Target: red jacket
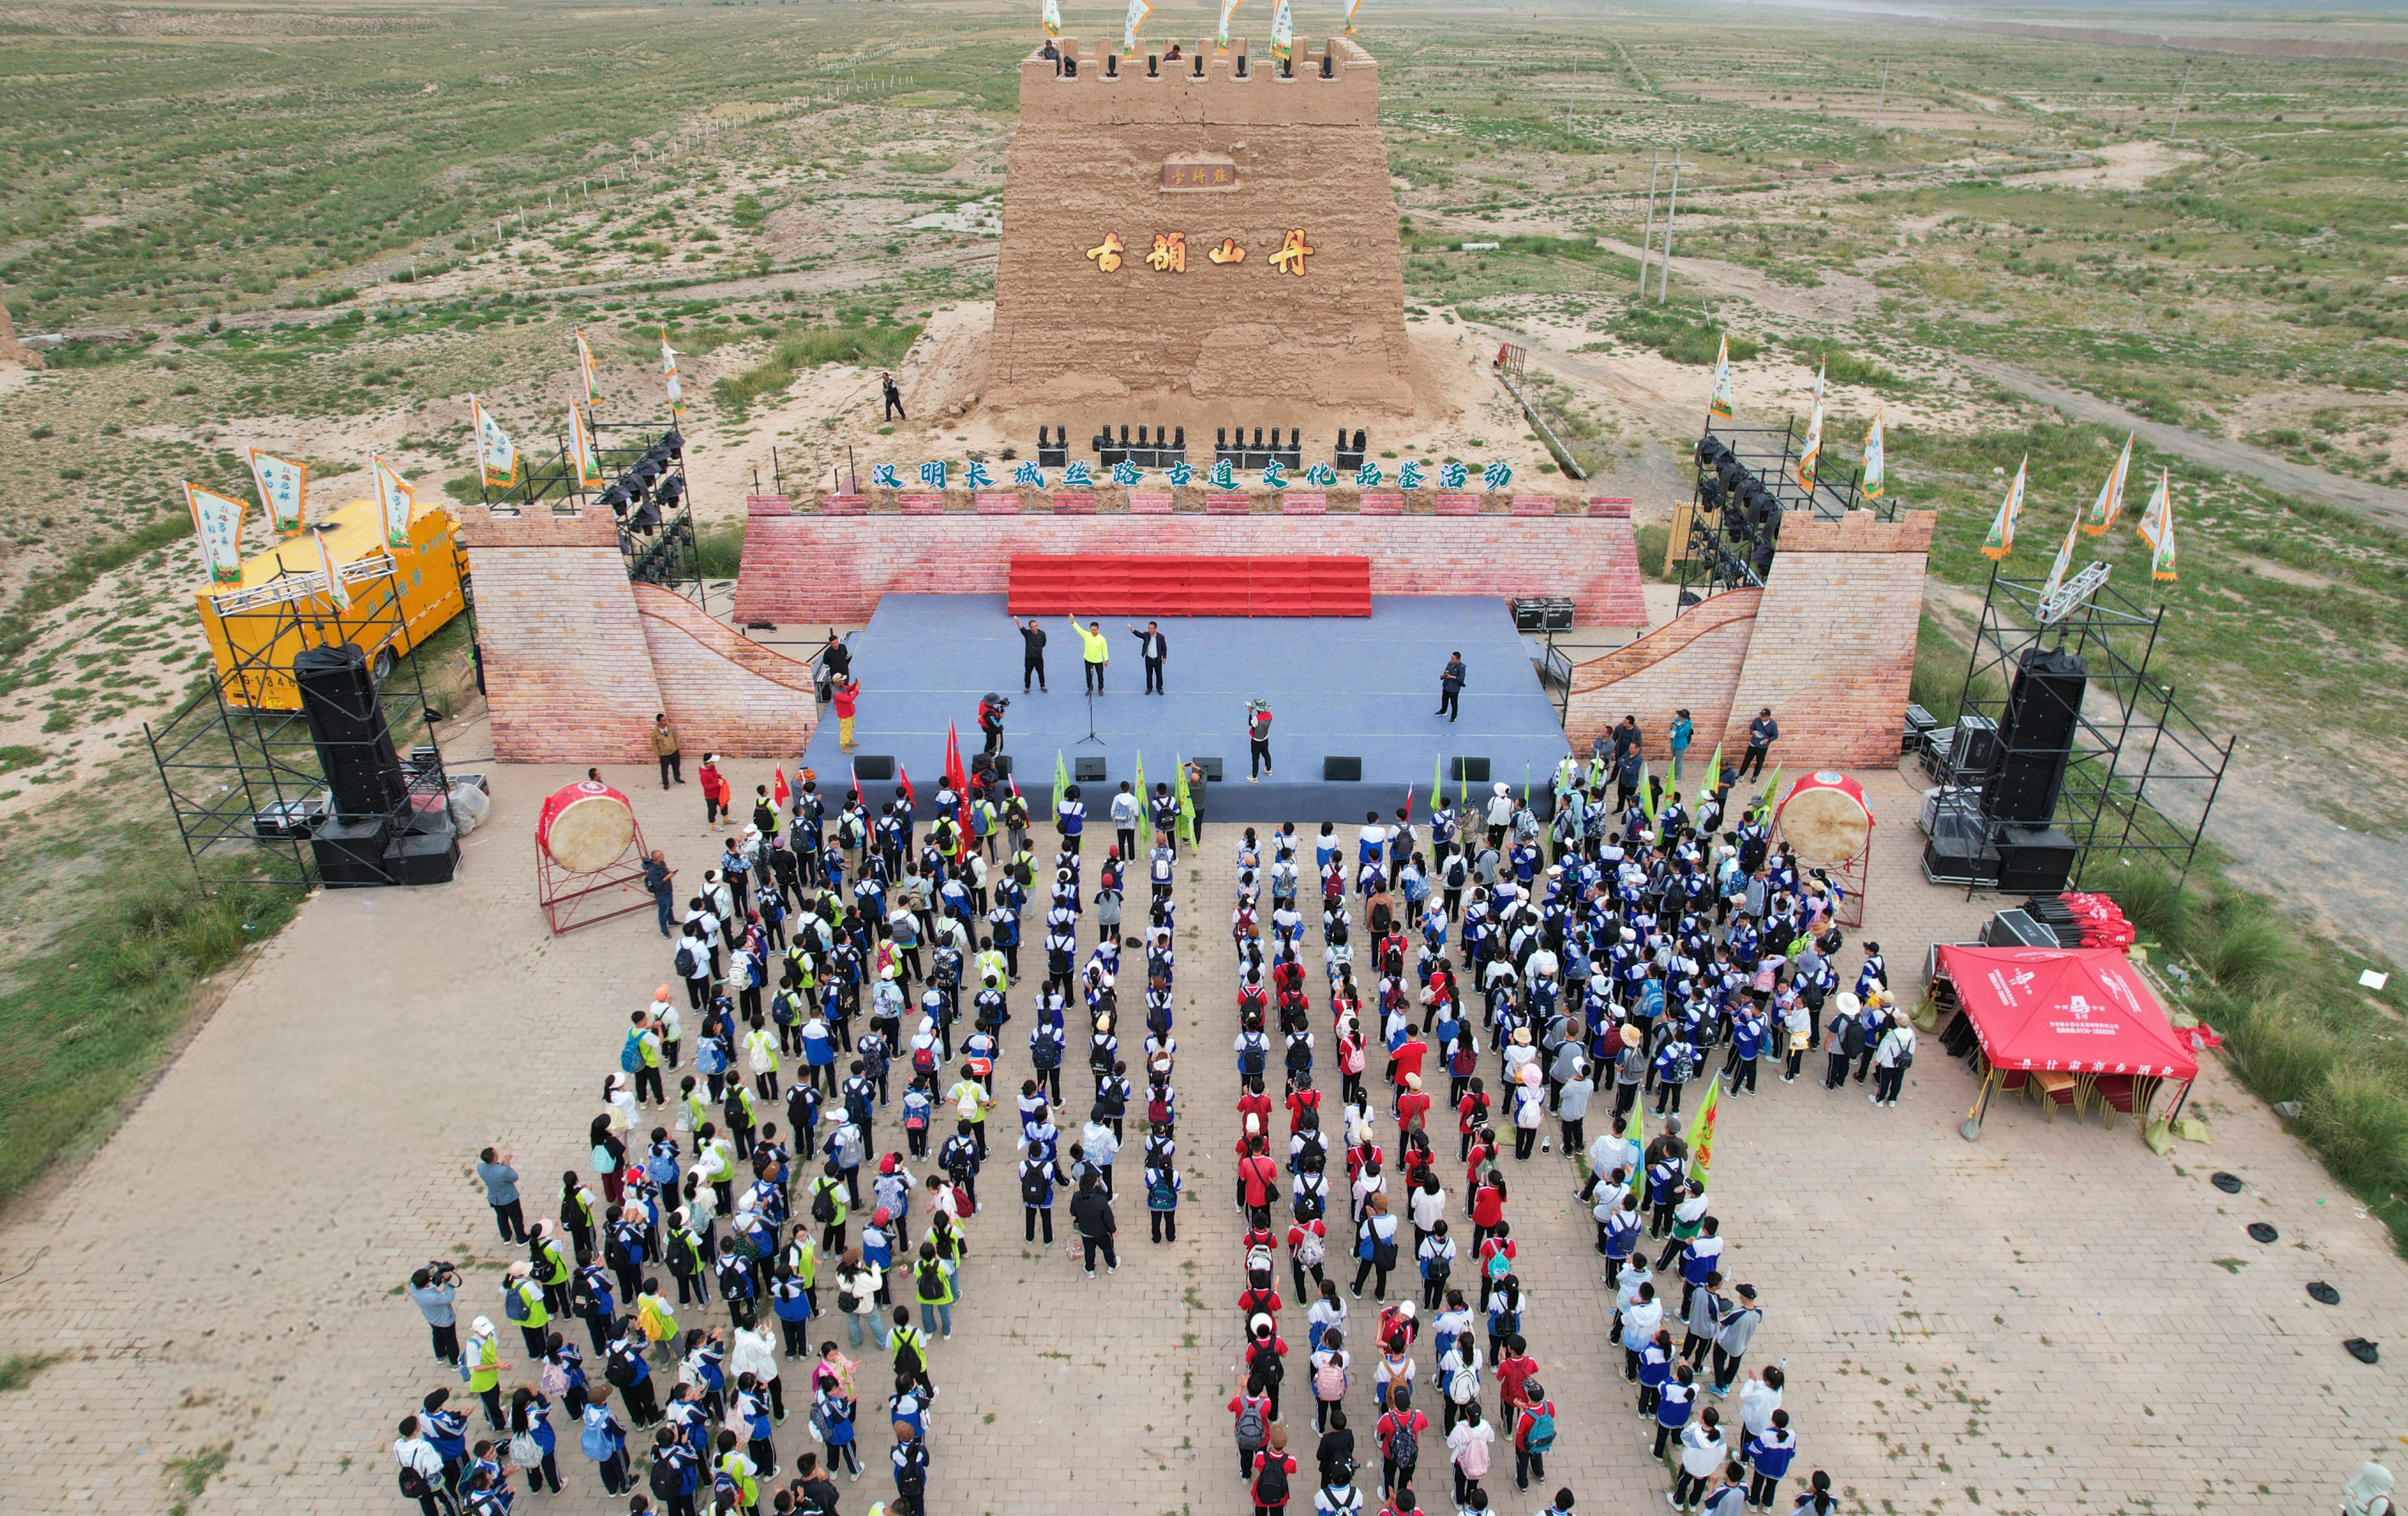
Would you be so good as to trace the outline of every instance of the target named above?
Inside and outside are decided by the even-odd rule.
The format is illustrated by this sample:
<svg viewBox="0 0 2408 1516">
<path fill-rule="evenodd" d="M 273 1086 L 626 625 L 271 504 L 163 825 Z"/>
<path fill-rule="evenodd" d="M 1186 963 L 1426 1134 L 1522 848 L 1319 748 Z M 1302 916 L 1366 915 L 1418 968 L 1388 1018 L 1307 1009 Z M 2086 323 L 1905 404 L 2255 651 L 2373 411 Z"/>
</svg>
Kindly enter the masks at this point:
<svg viewBox="0 0 2408 1516">
<path fill-rule="evenodd" d="M 1472 1199 L 1471 1213 L 1475 1224 L 1484 1227 L 1493 1227 L 1503 1219 L 1504 1194 L 1493 1186 L 1484 1183 L 1475 1192 Z"/>
<path fill-rule="evenodd" d="M 859 694 L 859 684 L 850 680 L 836 684 L 832 694 L 832 701 L 836 713 L 840 719 L 853 717 Z"/>
<path fill-rule="evenodd" d="M 1400 1130 L 1411 1130 L 1424 1126 L 1432 1103 L 1429 1095 L 1425 1091 L 1408 1090 L 1398 1098 L 1398 1115 Z"/>
</svg>

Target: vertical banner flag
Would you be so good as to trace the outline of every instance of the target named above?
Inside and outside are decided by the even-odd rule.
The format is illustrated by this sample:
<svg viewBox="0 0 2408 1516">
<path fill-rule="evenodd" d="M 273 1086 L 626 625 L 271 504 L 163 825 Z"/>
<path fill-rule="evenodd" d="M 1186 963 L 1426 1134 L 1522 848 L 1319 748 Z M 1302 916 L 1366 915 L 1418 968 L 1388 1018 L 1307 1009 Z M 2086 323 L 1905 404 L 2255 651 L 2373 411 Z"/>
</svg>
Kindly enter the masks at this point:
<svg viewBox="0 0 2408 1516">
<path fill-rule="evenodd" d="M 1271 30 L 1274 56 L 1282 61 L 1289 60 L 1292 55 L 1294 36 L 1294 24 L 1290 0 L 1278 0 Z"/>
<path fill-rule="evenodd" d="M 1430 801 L 1434 820 L 1444 805 L 1443 783 L 1443 754 L 1439 754 L 1434 756 L 1433 790 Z"/>
<path fill-rule="evenodd" d="M 1177 835 L 1179 839 L 1192 846 L 1196 843 L 1196 826 L 1194 817 L 1194 800 L 1186 776 L 1187 770 L 1183 759 L 1175 753 L 1174 760 L 1178 765 L 1174 791 L 1178 818 Z"/>
<path fill-rule="evenodd" d="M 575 329 L 580 386 L 587 406 L 598 405 L 601 398 L 598 380 L 598 369 L 585 336 L 580 327 Z"/>
<path fill-rule="evenodd" d="M 772 791 L 773 805 L 778 809 L 784 810 L 792 794 L 781 762 L 776 771 Z"/>
<path fill-rule="evenodd" d="M 322 570 L 327 583 L 329 602 L 337 612 L 348 610 L 351 605 L 349 590 L 342 578 L 341 568 L 333 558 L 326 535 L 322 533 L 313 536 Z"/>
<path fill-rule="evenodd" d="M 247 452 L 264 510 L 279 536 L 290 537 L 303 531 L 306 524 L 306 494 L 308 465 L 304 463 L 287 461 L 249 447 Z"/>
<path fill-rule="evenodd" d="M 1067 767 L 1061 751 L 1057 749 L 1056 765 L 1054 772 L 1052 795 L 1049 804 L 1049 814 L 1058 818 L 1061 805 L 1069 783 Z"/>
<path fill-rule="evenodd" d="M 1795 474 L 1796 482 L 1811 494 L 1814 487 L 1824 423 L 1824 410 L 1822 395 L 1822 374 L 1818 368 L 1816 391 Z"/>
<path fill-rule="evenodd" d="M 1062 21 L 1058 0 L 1044 0 L 1041 16 L 1041 23 L 1044 34 L 1049 38 L 1058 38 L 1061 34 Z"/>
<path fill-rule="evenodd" d="M 1346 33 L 1351 36 L 1355 32 L 1354 21 L 1362 0 L 1348 0 Z"/>
<path fill-rule="evenodd" d="M 1994 561 L 2004 559 L 2012 551 L 2014 530 L 2026 485 L 2028 454 L 2018 467 L 1980 551 Z"/>
<path fill-rule="evenodd" d="M 664 380 L 673 417 L 682 416 L 682 390 L 677 360 L 679 354 L 670 345 L 665 326 L 661 330 L 661 354 Z"/>
<path fill-rule="evenodd" d="M 2178 579 L 2170 490 L 2170 471 L 2161 468 L 2160 479 L 2137 525 L 2137 533 L 2153 547 L 2152 574 L 2154 579 L 2172 580 Z"/>
<path fill-rule="evenodd" d="M 501 427 L 484 409 L 479 397 L 471 393 L 472 422 L 484 484 L 491 489 L 508 489 L 518 482 L 519 460 L 514 444 Z"/>
<path fill-rule="evenodd" d="M 572 459 L 580 490 L 599 490 L 607 483 L 597 448 L 578 407 L 572 403 L 568 410 Z"/>
<path fill-rule="evenodd" d="M 1709 404 L 1709 421 L 1731 422 L 1734 418 L 1731 369 L 1728 355 L 1727 333 L 1720 338 L 1713 388 Z"/>
<path fill-rule="evenodd" d="M 1134 781 L 1134 791 L 1140 809 L 1140 817 L 1151 817 L 1150 793 L 1147 788 L 1144 772 L 1141 751 L 1136 753 Z M 1153 831 L 1151 822 L 1147 821 L 1140 830 L 1149 839 Z M 1125 860 L 1125 863 L 1134 863 L 1134 860 Z"/>
<path fill-rule="evenodd" d="M 916 792 L 908 777 L 908 771 L 899 759 L 896 765 L 898 796 L 904 807 L 904 815 L 908 819 L 916 808 Z"/>
<path fill-rule="evenodd" d="M 1686 1138 L 1690 1155 L 1689 1176 L 1692 1180 L 1703 1182 L 1709 1178 L 1718 1114 L 1718 1094 L 1722 1080 L 1710 1077 L 1705 1096 L 1692 1121 Z"/>
<path fill-rule="evenodd" d="M 1129 0 L 1125 19 L 1124 56 L 1133 56 L 1137 50 L 1140 29 L 1152 8 L 1150 0 Z"/>
<path fill-rule="evenodd" d="M 213 584 L 239 584 L 242 573 L 238 538 L 246 504 L 185 482 L 185 490 L 194 522 L 203 570 Z"/>
<path fill-rule="evenodd" d="M 2056 556 L 2046 579 L 2038 597 L 2044 602 L 2060 589 L 2070 569 L 2076 542 L 2081 535 L 2083 518 L 2078 515 L 2071 522 Z"/>
<path fill-rule="evenodd" d="M 1231 21 L 1235 11 L 1243 0 L 1223 0 L 1215 51 L 1222 54 L 1228 53 L 1231 41 Z"/>
<path fill-rule="evenodd" d="M 2129 435 L 2114 466 L 2086 515 L 2080 520 L 2083 530 L 2093 536 L 2102 535 L 2111 528 L 2121 508 L 2131 454 L 2133 437 Z"/>
<path fill-rule="evenodd" d="M 1863 469 L 1859 492 L 1866 498 L 1881 498 L 1885 487 L 1885 453 L 1884 429 L 1885 407 L 1877 406 L 1875 414 L 1870 425 L 1863 450 Z"/>
<path fill-rule="evenodd" d="M 388 549 L 404 551 L 411 546 L 410 524 L 414 510 L 414 492 L 394 469 L 383 463 L 380 454 L 372 454 L 372 483 L 378 507 L 380 535 Z"/>
</svg>

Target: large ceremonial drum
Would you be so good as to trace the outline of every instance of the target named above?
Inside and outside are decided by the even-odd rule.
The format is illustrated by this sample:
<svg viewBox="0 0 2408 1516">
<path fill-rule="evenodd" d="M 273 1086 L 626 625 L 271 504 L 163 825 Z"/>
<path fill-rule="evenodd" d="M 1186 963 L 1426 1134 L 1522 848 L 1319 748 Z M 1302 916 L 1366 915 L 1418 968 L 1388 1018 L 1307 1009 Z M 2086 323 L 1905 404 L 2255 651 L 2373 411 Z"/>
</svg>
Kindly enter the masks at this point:
<svg viewBox="0 0 2408 1516">
<path fill-rule="evenodd" d="M 603 783 L 587 779 L 565 786 L 548 798 L 541 809 L 535 833 L 538 846 L 561 868 L 584 874 L 607 868 L 621 859 L 636 835 L 636 822 L 629 801 L 623 794 Z"/>
<path fill-rule="evenodd" d="M 1863 854 L 1869 844 L 1872 820 L 1860 785 L 1844 774 L 1831 769 L 1804 775 L 1795 782 L 1778 808 L 1776 818 L 1782 833 L 1800 862 L 1811 866 L 1827 866 L 1846 862 Z"/>
</svg>

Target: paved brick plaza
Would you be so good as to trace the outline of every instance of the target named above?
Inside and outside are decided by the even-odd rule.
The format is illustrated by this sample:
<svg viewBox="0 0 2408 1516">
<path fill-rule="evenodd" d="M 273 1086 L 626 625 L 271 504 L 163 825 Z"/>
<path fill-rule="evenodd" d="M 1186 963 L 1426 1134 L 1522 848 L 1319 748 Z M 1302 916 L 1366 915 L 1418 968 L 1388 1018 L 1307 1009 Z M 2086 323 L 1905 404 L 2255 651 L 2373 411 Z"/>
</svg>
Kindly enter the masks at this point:
<svg viewBox="0 0 2408 1516">
<path fill-rule="evenodd" d="M 230 1444 L 224 1473 L 190 1509 L 403 1512 L 386 1449 L 397 1416 L 449 1376 L 398 1286 L 414 1265 L 464 1243 L 491 1266 L 472 1273 L 462 1302 L 494 1316 L 501 1250 L 468 1163 L 486 1141 L 515 1151 L 532 1219 L 573 1166 L 627 1014 L 668 974 L 648 913 L 553 940 L 532 906 L 531 822 L 539 798 L 578 770 L 496 769 L 496 811 L 449 889 L 328 894 L 255 959 L 144 1105 L 81 1173 L 0 1234 L 0 1352 L 67 1352 L 27 1390 L 0 1396 L 0 1509 L 159 1513 L 179 1493 L 169 1462 Z M 2216 1141 L 2156 1159 L 2135 1137 L 2000 1104 L 1976 1146 L 1956 1137 L 1973 1081 L 1928 1040 L 1896 1111 L 1802 1080 L 1727 1104 L 1713 1185 L 1734 1280 L 1757 1283 L 1768 1316 L 1752 1361 L 1787 1360 L 1799 1472 L 1828 1467 L 1855 1511 L 2328 1510 L 2339 1482 L 2408 1427 L 2399 1355 L 2408 1352 L 2408 1275 L 2382 1235 L 2211 1058 L 2196 1101 Z M 1224 1405 L 1236 1379 L 1237 1221 L 1227 1203 L 1235 1022 L 1227 935 L 1234 834 L 1217 824 L 1181 880 L 1182 1157 L 1190 1180 L 1179 1245 L 1150 1250 L 1135 1185 L 1124 1184 L 1121 1273 L 1089 1283 L 1060 1255 L 1025 1252 L 1007 1171 L 991 1171 L 952 1342 L 938 1344 L 933 1513 L 1241 1512 Z M 1584 1512 L 1660 1509 L 1665 1480 L 1646 1452 L 1606 1331 L 1590 1226 L 1558 1153 L 1508 1167 L 1533 1305 L 1526 1320 L 1565 1427 L 1546 1484 L 1570 1483 Z M 1990 906 L 1921 882 L 1906 782 L 1865 775 L 1881 817 L 1869 924 L 1911 997 L 1927 941 L 1967 937 Z M 666 796 L 633 768 L 614 772 L 688 884 L 708 865 L 696 788 Z M 565 1428 L 561 1460 L 570 1490 L 532 1509 L 616 1511 Z M 883 1433 L 863 1415 L 869 1476 L 844 1490 L 847 1516 L 887 1495 Z M 2352 1334 L 2392 1339 L 2381 1368 L 2360 1366 L 2337 1343 Z M 1435 1442 L 1425 1442 L 1424 1495 L 1447 1510 Z M 778 1439 L 787 1464 L 811 1444 L 798 1415 Z M 2234 1198 L 2206 1183 L 2218 1166 L 2249 1181 Z M 2337 1310 L 2306 1299 L 2314 1278 L 2341 1289 Z M 2262 1218 L 2283 1239 L 2261 1248 L 2242 1228 Z M 1369 1407 L 1368 1360 L 1349 1409 Z M 1510 1455 L 1487 1482 L 1510 1495 Z M 1307 1474 L 1312 1440 L 1291 1409 Z"/>
</svg>

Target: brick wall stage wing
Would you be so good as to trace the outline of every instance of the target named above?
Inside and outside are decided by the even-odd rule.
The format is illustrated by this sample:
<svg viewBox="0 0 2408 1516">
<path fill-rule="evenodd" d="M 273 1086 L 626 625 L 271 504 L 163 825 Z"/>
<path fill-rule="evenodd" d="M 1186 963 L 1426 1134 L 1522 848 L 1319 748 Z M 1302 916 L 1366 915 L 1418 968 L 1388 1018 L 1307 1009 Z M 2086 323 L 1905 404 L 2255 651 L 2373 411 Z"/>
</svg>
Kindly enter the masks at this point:
<svg viewBox="0 0 2408 1516">
<path fill-rule="evenodd" d="M 953 514 L 932 519 L 888 514 L 786 513 L 783 506 L 756 508 L 748 522 L 734 616 L 740 622 L 766 622 L 782 625 L 867 622 L 882 594 L 1007 594 L 1012 555 L 1079 553 L 1229 557 L 1362 555 L 1369 558 L 1371 594 L 1570 595 L 1581 624 L 1639 626 L 1646 623 L 1635 545 L 1628 519 L 1596 516 L 1437 516 L 1116 514 L 1068 516 Z"/>
</svg>

